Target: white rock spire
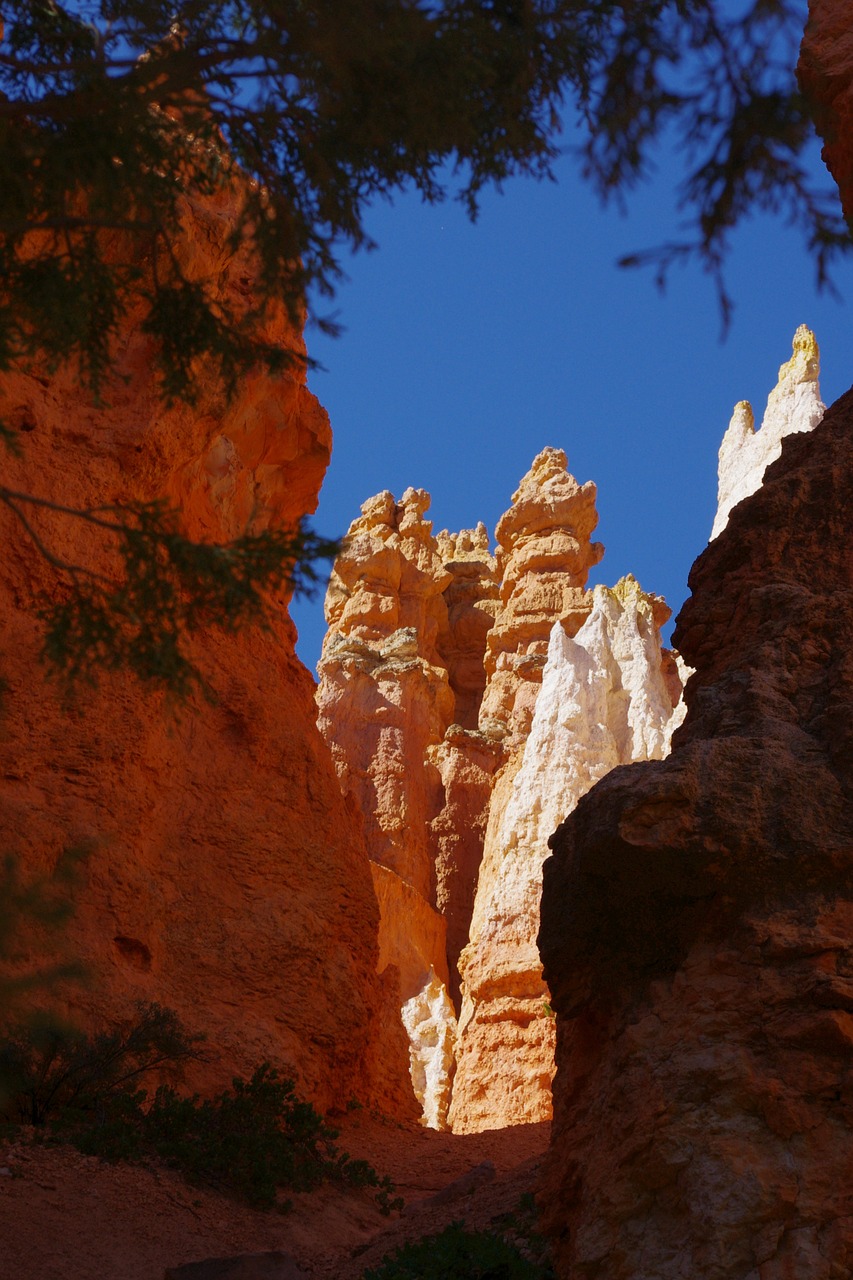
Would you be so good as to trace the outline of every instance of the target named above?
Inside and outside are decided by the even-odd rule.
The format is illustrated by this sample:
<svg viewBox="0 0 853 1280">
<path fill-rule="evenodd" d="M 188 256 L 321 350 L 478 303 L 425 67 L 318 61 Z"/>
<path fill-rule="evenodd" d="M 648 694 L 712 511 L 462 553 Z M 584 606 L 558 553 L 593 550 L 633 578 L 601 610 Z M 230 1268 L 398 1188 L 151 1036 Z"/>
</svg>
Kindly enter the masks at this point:
<svg viewBox="0 0 853 1280">
<path fill-rule="evenodd" d="M 792 358 L 780 367 L 777 385 L 770 393 L 760 430 L 755 431 L 753 410 L 748 401 L 742 401 L 737 404 L 719 450 L 718 485 L 718 508 L 711 535 L 711 541 L 725 528 L 731 508 L 760 487 L 766 467 L 780 455 L 782 440 L 787 434 L 812 430 L 821 420 L 825 411 L 819 392 L 819 350 L 814 334 L 804 325 L 800 325 L 794 336 Z"/>
</svg>

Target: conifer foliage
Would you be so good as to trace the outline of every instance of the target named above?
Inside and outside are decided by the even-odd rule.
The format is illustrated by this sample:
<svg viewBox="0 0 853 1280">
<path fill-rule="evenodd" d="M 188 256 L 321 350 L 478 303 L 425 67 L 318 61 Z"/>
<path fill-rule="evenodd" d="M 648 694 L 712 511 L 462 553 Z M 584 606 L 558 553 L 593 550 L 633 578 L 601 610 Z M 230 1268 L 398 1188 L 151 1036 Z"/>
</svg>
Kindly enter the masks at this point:
<svg viewBox="0 0 853 1280">
<path fill-rule="evenodd" d="M 303 357 L 266 340 L 265 319 L 284 302 L 296 323 L 305 315 L 333 329 L 316 311 L 315 301 L 335 291 L 341 249 L 369 245 L 363 218 L 371 201 L 411 187 L 433 202 L 454 191 L 474 217 L 482 190 L 520 173 L 546 178 L 561 148 L 570 148 L 603 198 L 619 197 L 647 173 L 660 139 L 679 144 L 686 160 L 681 199 L 685 236 L 625 260 L 652 263 L 662 279 L 673 263 L 696 255 L 717 280 L 724 314 L 729 307 L 722 271 L 731 229 L 756 208 L 780 212 L 802 230 L 821 279 L 851 240 L 833 192 L 816 187 L 804 157 L 812 127 L 793 75 L 803 11 L 790 0 L 748 0 L 739 6 L 712 0 L 293 0 L 7 0 L 0 48 L 0 371 L 72 362 L 87 393 L 109 402 L 112 343 L 129 311 L 142 305 L 155 346 L 163 398 L 190 400 L 211 375 L 233 389 L 242 372 L 259 362 L 274 372 Z M 170 638 L 128 633 L 127 597 L 139 595 L 128 558 L 122 581 L 98 593 L 76 566 L 53 566 L 75 600 L 49 626 L 47 652 L 54 665 L 70 673 L 87 668 L 82 646 L 90 644 L 99 664 L 128 665 L 146 678 L 185 685 L 188 669 L 170 653 Z M 250 253 L 256 268 L 251 299 L 239 305 L 225 301 L 212 280 L 189 278 L 175 249 L 186 194 L 216 193 L 225 183 L 240 186 L 230 246 Z M 128 513 L 91 513 L 111 524 L 121 552 L 145 538 L 143 560 L 179 576 L 184 597 L 204 599 L 209 621 L 223 619 L 211 603 L 208 565 L 197 575 L 177 570 L 163 513 L 141 508 Z M 255 567 L 249 594 L 266 586 L 267 544 L 248 546 L 216 563 L 226 594 L 240 591 L 249 559 Z M 325 551 L 302 532 L 279 546 L 278 574 L 292 581 Z M 10 492 L 0 478 L 0 498 L 31 537 L 33 496 Z M 179 634 L 195 614 L 158 597 L 154 604 Z M 8 446 L 22 445 L 13 421 L 0 425 Z"/>
</svg>

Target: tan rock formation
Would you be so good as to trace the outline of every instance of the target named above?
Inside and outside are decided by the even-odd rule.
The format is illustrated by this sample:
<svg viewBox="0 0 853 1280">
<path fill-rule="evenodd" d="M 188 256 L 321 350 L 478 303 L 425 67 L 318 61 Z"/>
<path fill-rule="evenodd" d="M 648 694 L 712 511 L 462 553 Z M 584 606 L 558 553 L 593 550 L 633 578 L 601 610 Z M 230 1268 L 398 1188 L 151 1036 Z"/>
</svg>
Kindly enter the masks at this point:
<svg viewBox="0 0 853 1280">
<path fill-rule="evenodd" d="M 398 505 L 388 491 L 367 501 L 348 531 L 345 549 L 335 564 L 326 600 L 326 615 L 330 628 L 323 645 L 317 694 L 320 728 L 330 745 L 343 794 L 362 815 L 380 906 L 380 967 L 396 966 L 400 983 L 399 1005 L 451 1016 L 454 1023 L 432 1042 L 437 1061 L 424 1063 L 425 1041 L 420 1031 L 411 1048 L 414 1083 L 440 1090 L 425 1100 L 425 1115 L 441 1124 L 444 1086 L 440 1063 L 446 1039 L 455 1036 L 455 1018 L 449 1002 L 437 1001 L 427 990 L 437 980 L 447 985 L 446 922 L 435 908 L 435 873 L 429 824 L 439 803 L 441 784 L 438 770 L 428 760 L 428 750 L 438 744 L 453 716 L 454 696 L 436 648 L 439 633 L 447 634 L 447 610 L 441 593 L 452 580 L 441 559 L 430 522 L 424 519 L 430 497 L 422 490 L 407 489 Z M 410 1018 L 413 1027 L 422 1021 L 420 1012 Z"/>
<path fill-rule="evenodd" d="M 845 0 L 810 0 L 806 27 L 801 47 L 797 73 L 800 87 L 807 98 L 818 132 L 824 140 L 822 156 L 839 189 L 844 212 L 849 222 L 853 219 L 853 71 L 853 28 L 849 5 Z"/>
<path fill-rule="evenodd" d="M 447 730 L 443 742 L 429 749 L 428 758 L 439 774 L 443 792 L 440 810 L 430 824 L 436 883 L 436 906 L 447 924 L 446 950 L 449 975 L 449 990 L 457 1011 L 461 1006 L 461 990 L 457 962 L 468 939 L 496 772 L 504 764 L 506 757 L 501 745 L 482 734 L 453 725 Z"/>
<path fill-rule="evenodd" d="M 825 412 L 819 389 L 819 351 L 815 336 L 804 324 L 794 334 L 792 358 L 780 367 L 777 384 L 770 394 L 760 430 L 754 431 L 754 417 L 750 402 L 742 401 L 735 406 L 734 413 L 719 450 L 718 484 L 718 507 L 711 534 L 712 540 L 725 528 L 731 509 L 760 486 L 766 467 L 780 454 L 782 438 L 791 433 L 813 430 Z"/>
<path fill-rule="evenodd" d="M 853 930 L 853 560 L 849 533 L 853 509 L 853 391 L 832 406 L 812 433 L 788 436 L 758 491 L 732 511 L 727 527 L 695 563 L 674 639 L 696 671 L 688 687 L 689 712 L 668 760 L 615 770 L 584 797 L 553 839 L 554 857 L 545 864 L 540 945 L 558 1022 L 554 1136 L 542 1198 L 560 1276 L 593 1280 L 792 1280 L 827 1280 L 853 1273 L 851 1093 Z"/>
<path fill-rule="evenodd" d="M 595 508 L 596 487 L 591 481 L 580 486 L 568 471 L 565 452 L 547 447 L 538 454 L 513 496 L 512 505 L 497 524 L 497 570 L 500 580 L 500 605 L 494 625 L 488 634 L 485 662 L 487 683 L 480 711 L 479 728 L 513 748 L 523 745 L 529 732 L 553 622 L 563 620 L 567 634 L 574 635 L 589 613 L 590 599 L 585 589 L 589 570 L 600 561 L 605 548 L 589 539 L 599 519 Z"/>
<path fill-rule="evenodd" d="M 154 1000 L 174 1009 L 191 1030 L 207 1033 L 213 1060 L 197 1073 L 195 1085 L 221 1086 L 266 1058 L 285 1069 L 322 1107 L 360 1096 L 389 1109 L 402 1105 L 403 1039 L 383 1030 L 382 990 L 376 976 L 378 912 L 359 818 L 342 799 L 327 748 L 316 729 L 311 678 L 293 654 L 294 631 L 283 600 L 273 603 L 271 630 L 197 636 L 192 654 L 218 697 L 215 703 L 197 697 L 178 712 L 125 676 L 108 676 L 68 708 L 36 660 L 41 638 L 33 610 L 41 590 L 52 590 L 53 574 L 4 506 L 0 515 L 5 552 L 0 567 L 0 654 L 6 687 L 0 743 L 0 845 L 33 873 L 49 869 L 64 845 L 87 839 L 93 843 L 67 936 L 68 947 L 86 966 L 89 983 L 61 993 L 69 1013 L 90 1026 L 132 1012 L 136 1000 Z M 60 503 L 83 506 L 167 497 L 182 502 L 187 530 L 197 538 L 221 538 L 269 523 L 288 525 L 313 508 L 332 442 L 326 414 L 298 377 L 247 376 L 232 403 L 212 381 L 196 406 L 163 406 L 152 372 L 152 348 L 139 311 L 117 341 L 117 375 L 102 406 L 84 400 L 71 371 L 4 378 L 0 414 L 27 424 L 21 459 L 4 454 L 4 478 L 12 486 Z M 251 265 L 234 255 L 229 239 L 233 192 L 206 201 L 187 200 L 179 252 L 190 275 L 216 278 L 232 303 L 251 304 Z M 37 528 L 66 559 L 88 558 L 95 568 L 109 566 L 108 551 L 84 540 L 74 522 L 45 515 Z M 267 339 L 302 346 L 281 315 L 271 318 Z"/>
<path fill-rule="evenodd" d="M 430 497 L 422 490 L 408 489 L 398 505 L 388 491 L 368 500 L 348 530 L 345 549 L 335 563 L 326 599 L 327 633 L 319 666 L 320 729 L 329 742 L 344 795 L 350 795 L 363 815 L 371 859 L 393 871 L 429 902 L 433 895 L 433 875 L 426 825 L 431 815 L 423 774 L 426 748 L 440 740 L 453 715 L 454 702 L 445 667 L 439 663 L 435 645 L 447 615 L 441 592 L 451 579 L 439 557 L 430 522 L 423 519 Z"/>
<path fill-rule="evenodd" d="M 559 622 L 552 627 L 546 666 L 529 736 L 505 807 L 492 811 L 471 926 L 471 938 L 460 959 L 464 999 L 459 1025 L 458 1063 L 450 1121 L 455 1132 L 465 1132 L 537 1121 L 550 1117 L 553 1067 L 554 1025 L 536 943 L 542 868 L 550 834 L 583 794 L 616 765 L 639 759 L 661 758 L 668 751 L 673 715 L 672 696 L 662 669 L 659 624 L 668 614 L 629 577 L 612 589 L 595 587 L 591 614 L 572 640 Z"/>
<path fill-rule="evenodd" d="M 450 577 L 443 593 L 447 611 L 447 625 L 438 638 L 438 651 L 448 671 L 449 682 L 455 698 L 454 722 L 466 729 L 476 729 L 486 680 L 484 661 L 487 637 L 499 608 L 499 582 L 496 562 L 489 550 L 488 533 L 481 521 L 475 528 L 454 533 L 443 531 L 437 535 L 438 552 Z"/>
</svg>

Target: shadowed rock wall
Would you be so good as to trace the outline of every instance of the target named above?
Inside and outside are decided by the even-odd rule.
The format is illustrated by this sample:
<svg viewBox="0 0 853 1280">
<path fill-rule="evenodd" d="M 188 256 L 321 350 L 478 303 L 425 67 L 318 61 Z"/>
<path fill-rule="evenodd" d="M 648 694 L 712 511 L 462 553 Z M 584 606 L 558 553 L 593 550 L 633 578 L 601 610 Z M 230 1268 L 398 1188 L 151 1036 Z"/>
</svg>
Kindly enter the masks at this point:
<svg viewBox="0 0 853 1280">
<path fill-rule="evenodd" d="M 853 23 L 848 0 L 810 0 L 806 25 L 797 70 L 799 85 L 808 100 L 817 129 L 823 140 L 822 157 L 838 186 L 844 212 L 849 223 L 853 222 Z"/>
<path fill-rule="evenodd" d="M 813 432 L 788 437 L 759 490 L 731 511 L 728 525 L 697 561 L 690 576 L 692 596 L 680 614 L 674 640 L 696 672 L 687 687 L 688 714 L 668 760 L 616 769 L 583 798 L 552 840 L 554 855 L 545 865 L 540 948 L 558 1019 L 554 1136 L 541 1198 L 560 1276 L 593 1280 L 792 1280 L 827 1280 L 853 1271 L 849 1191 L 853 1169 L 853 580 L 853 391 L 834 405 Z"/>
</svg>

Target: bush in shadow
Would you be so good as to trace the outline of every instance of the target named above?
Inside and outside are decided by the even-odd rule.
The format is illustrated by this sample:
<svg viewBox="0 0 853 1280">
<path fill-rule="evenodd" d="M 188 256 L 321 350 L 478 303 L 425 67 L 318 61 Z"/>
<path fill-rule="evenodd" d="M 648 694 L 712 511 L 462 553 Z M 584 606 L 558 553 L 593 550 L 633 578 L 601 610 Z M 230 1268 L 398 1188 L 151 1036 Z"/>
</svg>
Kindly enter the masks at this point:
<svg viewBox="0 0 853 1280">
<path fill-rule="evenodd" d="M 482 1231 L 470 1231 L 460 1222 L 454 1222 L 443 1231 L 406 1245 L 384 1259 L 377 1269 L 367 1269 L 361 1280 L 553 1280 L 553 1271 L 547 1266 L 526 1258 L 516 1246 L 498 1235 Z"/>
<path fill-rule="evenodd" d="M 143 1075 L 173 1069 L 202 1056 L 201 1037 L 188 1035 L 173 1012 L 155 1004 L 139 1006 L 137 1018 L 123 1027 L 90 1037 L 53 1026 L 27 1026 L 0 1043 L 0 1074 L 7 1081 L 6 1116 L 36 1126 L 42 1140 L 69 1141 L 84 1153 L 112 1160 L 142 1160 L 156 1156 L 197 1184 L 206 1184 L 239 1197 L 255 1207 L 287 1209 L 290 1202 L 279 1202 L 279 1190 L 310 1191 L 327 1180 L 372 1189 L 382 1212 L 403 1207 L 389 1178 L 380 1176 L 366 1161 L 354 1160 L 335 1146 L 336 1134 L 310 1104 L 297 1097 L 294 1084 L 268 1063 L 260 1064 L 248 1081 L 235 1077 L 230 1088 L 211 1098 L 183 1096 L 171 1085 L 160 1084 L 151 1099 L 139 1085 Z"/>
</svg>

